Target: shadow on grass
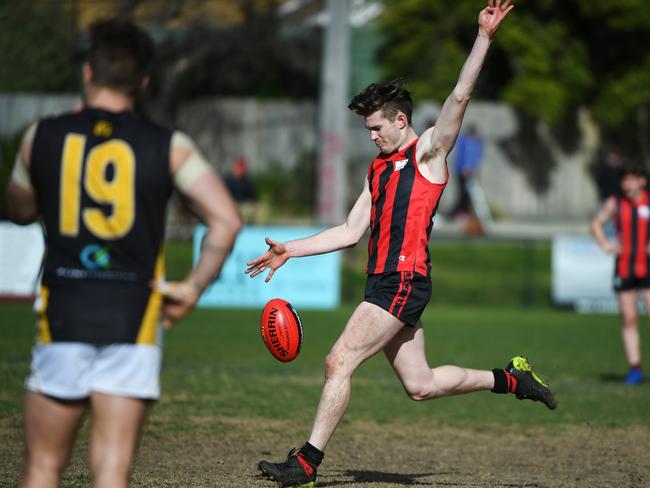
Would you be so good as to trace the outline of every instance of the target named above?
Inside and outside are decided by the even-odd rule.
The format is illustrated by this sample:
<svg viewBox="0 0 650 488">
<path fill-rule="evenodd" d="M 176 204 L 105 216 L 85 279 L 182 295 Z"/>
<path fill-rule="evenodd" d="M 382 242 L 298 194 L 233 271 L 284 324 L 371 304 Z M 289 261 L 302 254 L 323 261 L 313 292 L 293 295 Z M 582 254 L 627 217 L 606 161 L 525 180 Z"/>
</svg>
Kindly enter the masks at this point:
<svg viewBox="0 0 650 488">
<path fill-rule="evenodd" d="M 601 373 L 598 377 L 601 382 L 608 383 L 614 383 L 623 384 L 626 378 L 626 374 L 616 373 Z"/>
<path fill-rule="evenodd" d="M 424 478 L 435 475 L 443 475 L 451 473 L 420 473 L 416 474 L 390 473 L 375 471 L 367 471 L 349 470 L 341 473 L 347 480 L 338 480 L 323 482 L 317 482 L 316 486 L 340 486 L 352 483 L 386 483 L 404 486 L 413 486 L 417 485 L 430 486 L 431 482 L 418 481 L 418 478 Z M 352 478 L 351 480 L 346 478 Z"/>
<path fill-rule="evenodd" d="M 435 472 L 411 474 L 397 473 L 391 473 L 378 471 L 348 470 L 330 478 L 342 477 L 346 479 L 334 479 L 330 481 L 325 481 L 317 480 L 315 487 L 327 487 L 346 486 L 352 483 L 372 483 L 393 484 L 401 486 L 433 486 L 431 480 L 424 481 L 423 478 L 427 478 L 433 476 L 451 476 L 459 474 L 451 471 L 445 472 Z M 435 482 L 435 486 L 483 486 L 472 481 L 466 483 L 457 481 L 443 481 L 439 480 Z M 501 487 L 526 488 L 540 487 L 540 485 L 536 483 L 497 483 Z M 261 475 L 257 475 L 257 479 L 268 479 Z"/>
</svg>

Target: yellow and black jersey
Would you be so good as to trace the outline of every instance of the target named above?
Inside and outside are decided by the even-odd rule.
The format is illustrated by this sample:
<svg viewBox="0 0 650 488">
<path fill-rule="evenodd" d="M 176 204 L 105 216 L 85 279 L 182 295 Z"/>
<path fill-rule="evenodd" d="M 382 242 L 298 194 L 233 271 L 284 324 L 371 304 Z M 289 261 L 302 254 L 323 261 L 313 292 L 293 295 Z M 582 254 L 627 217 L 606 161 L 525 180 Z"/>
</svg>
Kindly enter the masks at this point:
<svg viewBox="0 0 650 488">
<path fill-rule="evenodd" d="M 132 111 L 115 113 L 87 108 L 80 111 L 41 120 L 34 136 L 30 165 L 31 178 L 37 197 L 45 234 L 46 252 L 42 277 L 40 342 L 64 341 L 95 343 L 153 343 L 161 298 L 151 290 L 151 282 L 163 275 L 162 246 L 164 235 L 166 205 L 172 190 L 169 162 L 172 131 L 148 122 Z"/>
</svg>

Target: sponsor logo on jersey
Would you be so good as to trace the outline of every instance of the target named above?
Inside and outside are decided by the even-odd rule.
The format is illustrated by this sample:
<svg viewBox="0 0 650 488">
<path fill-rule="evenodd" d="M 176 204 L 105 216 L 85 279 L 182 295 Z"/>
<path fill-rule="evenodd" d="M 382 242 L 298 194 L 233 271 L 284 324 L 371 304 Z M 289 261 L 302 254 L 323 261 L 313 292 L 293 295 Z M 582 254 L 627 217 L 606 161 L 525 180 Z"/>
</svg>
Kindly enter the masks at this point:
<svg viewBox="0 0 650 488">
<path fill-rule="evenodd" d="M 637 212 L 638 212 L 638 216 L 643 219 L 648 219 L 650 216 L 650 209 L 647 205 L 643 205 L 638 207 Z"/>
<path fill-rule="evenodd" d="M 90 244 L 83 248 L 80 254 L 80 260 L 84 267 L 89 270 L 95 270 L 100 269 L 109 270 L 111 266 L 108 249 L 97 244 Z"/>
<path fill-rule="evenodd" d="M 408 163 L 408 159 L 403 159 L 405 160 L 399 160 L 395 162 L 395 165 L 394 172 L 402 170 L 406 165 Z"/>
</svg>

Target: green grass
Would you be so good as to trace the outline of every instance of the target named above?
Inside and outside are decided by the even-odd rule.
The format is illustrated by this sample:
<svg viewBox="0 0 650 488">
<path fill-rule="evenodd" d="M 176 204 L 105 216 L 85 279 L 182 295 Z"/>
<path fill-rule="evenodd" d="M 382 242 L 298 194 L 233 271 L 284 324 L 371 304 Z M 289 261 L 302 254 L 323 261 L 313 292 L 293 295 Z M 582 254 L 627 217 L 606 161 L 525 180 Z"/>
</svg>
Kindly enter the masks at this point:
<svg viewBox="0 0 650 488">
<path fill-rule="evenodd" d="M 560 401 L 557 411 L 549 412 L 541 405 L 485 392 L 424 402 L 410 401 L 381 353 L 363 364 L 353 377 L 353 392 L 345 423 L 363 420 L 459 425 L 482 429 L 502 424 L 559 426 L 574 425 L 608 428 L 650 424 L 650 385 L 629 389 L 620 384 L 625 370 L 618 317 L 581 315 L 549 308 L 550 246 L 538 244 L 531 248 L 516 242 L 457 241 L 432 243 L 434 296 L 423 317 L 427 338 L 427 355 L 431 365 L 454 364 L 481 369 L 502 368 L 512 355 L 525 354 L 550 381 Z M 153 409 L 147 428 L 148 435 L 163 437 L 171 433 L 210 429 L 235 429 L 237 424 L 209 422 L 216 417 L 244 419 L 296 419 L 296 429 L 308 430 L 322 389 L 324 358 L 362 295 L 365 253 L 362 246 L 345 255 L 344 274 L 346 304 L 333 312 L 301 311 L 306 337 L 298 360 L 285 364 L 273 360 L 259 337 L 259 310 L 199 310 L 166 334 L 162 400 Z M 4 427 L 19 434 L 23 380 L 28 370 L 35 320 L 28 303 L 2 303 L 0 309 L 0 413 Z M 181 279 L 191 262 L 189 243 L 171 243 L 167 249 L 168 278 Z M 533 308 L 520 307 L 527 297 L 532 297 Z M 650 357 L 650 342 L 644 341 L 644 357 Z M 641 322 L 642 337 L 648 338 L 647 322 Z"/>
<path fill-rule="evenodd" d="M 496 424 L 586 425 L 604 427 L 616 427 L 650 423 L 650 387 L 625 388 L 619 380 L 625 368 L 620 342 L 618 319 L 612 316 L 590 316 L 539 308 L 529 311 L 516 307 L 447 307 L 431 305 L 425 313 L 424 320 L 427 337 L 427 352 L 431 365 L 454 364 L 483 369 L 503 366 L 512 355 L 525 353 L 550 381 L 560 400 L 558 410 L 549 413 L 542 405 L 484 392 L 424 402 L 414 402 L 408 399 L 383 356 L 379 355 L 364 363 L 353 378 L 353 393 L 345 423 L 357 420 L 394 421 L 419 421 L 473 426 L 480 429 Z M 324 358 L 351 312 L 351 305 L 332 312 L 302 311 L 306 339 L 298 360 L 285 364 L 275 361 L 265 349 L 259 335 L 257 310 L 199 310 L 166 335 L 163 381 L 163 399 L 153 410 L 148 429 L 152 434 L 205 428 L 200 420 L 217 416 L 244 418 L 294 419 L 307 430 L 320 395 Z M 0 416 L 19 427 L 23 379 L 28 370 L 29 357 L 34 331 L 30 306 L 26 304 L 0 304 Z M 650 355 L 647 339 L 643 355 Z M 642 335 L 647 336 L 647 324 L 643 324 Z"/>
<path fill-rule="evenodd" d="M 550 304 L 551 264 L 551 252 L 549 243 L 535 243 L 531 241 L 505 241 L 501 242 L 468 239 L 455 241 L 433 241 L 430 247 L 432 262 L 432 278 L 435 290 L 431 303 L 448 304 L 512 305 L 545 306 Z"/>
<path fill-rule="evenodd" d="M 430 436 L 450 426 L 457 432 L 473 431 L 479 437 L 487 432 L 501 443 L 516 442 L 524 459 L 534 459 L 540 446 L 531 441 L 538 432 L 562 444 L 573 431 L 601 443 L 604 449 L 613 452 L 607 436 L 622 436 L 620 428 L 644 431 L 650 423 L 650 384 L 631 389 L 621 385 L 625 368 L 618 317 L 581 315 L 549 308 L 550 248 L 541 244 L 529 248 L 517 242 L 456 241 L 432 243 L 434 297 L 423 317 L 427 338 L 427 356 L 431 365 L 452 364 L 483 369 L 503 367 L 512 355 L 525 354 L 554 388 L 560 403 L 553 413 L 538 403 L 517 401 L 513 396 L 482 392 L 424 402 L 410 401 L 381 353 L 363 364 L 354 375 L 352 396 L 340 435 L 349 432 L 345 442 L 355 441 L 357 433 L 368 423 L 394 433 L 431 427 Z M 323 360 L 363 293 L 365 252 L 362 246 L 346 254 L 344 270 L 344 305 L 334 312 L 300 311 L 304 327 L 303 351 L 293 363 L 277 363 L 266 350 L 259 335 L 259 310 L 198 310 L 166 334 L 162 379 L 163 397 L 150 412 L 141 451 L 140 486 L 205 486 L 209 485 L 233 487 L 211 462 L 236 443 L 246 461 L 235 466 L 253 486 L 265 485 L 251 478 L 252 459 L 267 452 L 251 450 L 250 436 L 302 440 L 310 429 L 323 381 Z M 35 334 L 35 319 L 28 303 L 0 303 L 0 431 L 7 440 L 2 451 L 8 473 L 0 486 L 16 486 L 20 467 L 23 382 L 29 368 L 30 352 Z M 167 250 L 168 278 L 182 279 L 191 261 L 189 243 L 171 243 Z M 83 441 L 64 479 L 64 486 L 89 486 L 89 474 L 85 468 L 87 441 Z M 644 358 L 650 357 L 648 326 L 645 317 L 641 325 Z M 563 451 L 555 445 L 548 451 L 570 459 L 574 451 Z M 183 442 L 198 439 L 198 451 L 187 450 Z M 85 420 L 80 438 L 87 438 L 89 420 Z M 553 461 L 548 480 L 558 480 Z M 395 434 L 394 442 L 410 442 Z M 587 461 L 578 471 L 592 468 Z"/>
</svg>

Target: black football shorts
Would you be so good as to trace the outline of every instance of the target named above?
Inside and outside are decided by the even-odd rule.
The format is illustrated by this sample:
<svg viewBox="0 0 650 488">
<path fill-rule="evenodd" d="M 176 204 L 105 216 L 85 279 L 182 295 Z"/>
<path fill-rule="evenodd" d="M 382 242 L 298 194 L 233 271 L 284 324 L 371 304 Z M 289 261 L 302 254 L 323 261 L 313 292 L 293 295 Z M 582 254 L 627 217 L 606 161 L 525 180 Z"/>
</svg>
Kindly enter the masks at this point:
<svg viewBox="0 0 650 488">
<path fill-rule="evenodd" d="M 368 275 L 364 301 L 377 305 L 410 326 L 415 326 L 424 310 L 432 294 L 432 285 L 429 277 L 410 271 L 402 271 Z"/>
<path fill-rule="evenodd" d="M 642 277 L 634 277 L 623 278 L 615 274 L 613 282 L 613 288 L 616 293 L 625 291 L 643 289 L 650 289 L 650 276 Z"/>
</svg>

